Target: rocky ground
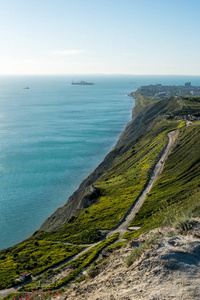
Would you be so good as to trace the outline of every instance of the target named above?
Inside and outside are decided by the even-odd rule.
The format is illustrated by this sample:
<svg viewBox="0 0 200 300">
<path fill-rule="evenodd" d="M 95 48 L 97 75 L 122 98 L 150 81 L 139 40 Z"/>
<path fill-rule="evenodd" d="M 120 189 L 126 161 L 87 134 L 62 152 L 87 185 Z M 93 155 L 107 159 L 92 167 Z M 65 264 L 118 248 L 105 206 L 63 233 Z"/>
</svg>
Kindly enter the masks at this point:
<svg viewBox="0 0 200 300">
<path fill-rule="evenodd" d="M 176 230 L 169 228 L 164 228 L 147 233 L 141 236 L 138 240 L 130 242 L 125 248 L 114 251 L 107 260 L 102 263 L 96 276 L 92 279 L 88 279 L 81 283 L 72 285 L 65 293 L 56 298 L 57 300 L 72 299 L 77 300 L 81 299 L 94 300 L 116 300 L 114 299 L 126 300 L 149 299 L 147 300 L 176 299 L 186 300 L 195 299 L 200 299 L 200 222 L 193 224 L 193 228 L 188 231 L 187 234 L 178 234 Z M 159 230 L 159 241 L 149 249 L 145 250 L 141 257 L 134 262 L 130 267 L 126 267 L 124 261 L 131 251 L 143 241 L 153 234 L 158 233 Z"/>
</svg>

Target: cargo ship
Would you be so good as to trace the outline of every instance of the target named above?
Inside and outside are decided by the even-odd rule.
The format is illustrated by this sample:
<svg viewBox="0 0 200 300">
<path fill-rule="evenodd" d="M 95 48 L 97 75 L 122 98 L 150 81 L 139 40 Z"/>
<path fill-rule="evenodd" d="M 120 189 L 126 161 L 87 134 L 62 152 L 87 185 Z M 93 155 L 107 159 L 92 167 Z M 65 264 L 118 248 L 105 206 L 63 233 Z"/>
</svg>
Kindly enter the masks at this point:
<svg viewBox="0 0 200 300">
<path fill-rule="evenodd" d="M 73 82 L 70 84 L 75 85 L 94 85 L 94 83 L 88 82 L 82 80 L 78 82 L 71 81 Z"/>
</svg>

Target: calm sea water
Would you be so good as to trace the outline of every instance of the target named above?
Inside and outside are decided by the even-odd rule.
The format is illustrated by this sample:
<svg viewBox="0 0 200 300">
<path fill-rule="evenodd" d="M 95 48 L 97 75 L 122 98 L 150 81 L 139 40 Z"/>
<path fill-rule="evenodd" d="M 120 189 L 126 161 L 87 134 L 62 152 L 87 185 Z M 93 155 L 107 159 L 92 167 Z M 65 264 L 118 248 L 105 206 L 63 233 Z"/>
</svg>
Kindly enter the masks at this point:
<svg viewBox="0 0 200 300">
<path fill-rule="evenodd" d="M 11 246 L 30 236 L 44 221 L 49 216 L 59 207 L 65 204 L 67 199 L 78 187 L 82 180 L 93 171 L 115 144 L 120 134 L 131 119 L 131 111 L 135 101 L 126 95 L 141 85 L 158 83 L 167 84 L 183 84 L 187 81 L 191 81 L 193 85 L 200 85 L 200 77 L 121 76 L 74 76 L 20 76 L 16 77 L 10 76 L 5 77 L 1 76 L 0 81 L 0 249 Z M 96 82 L 94 86 L 71 86 L 71 80 L 82 80 L 80 79 Z M 23 89 L 28 85 L 29 89 Z"/>
</svg>

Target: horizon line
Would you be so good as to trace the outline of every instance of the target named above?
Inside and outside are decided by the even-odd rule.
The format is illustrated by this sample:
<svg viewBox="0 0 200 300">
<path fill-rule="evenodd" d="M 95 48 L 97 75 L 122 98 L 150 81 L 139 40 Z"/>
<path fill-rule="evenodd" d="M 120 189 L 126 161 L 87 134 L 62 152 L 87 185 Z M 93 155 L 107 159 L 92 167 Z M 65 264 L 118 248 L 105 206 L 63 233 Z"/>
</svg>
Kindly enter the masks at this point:
<svg viewBox="0 0 200 300">
<path fill-rule="evenodd" d="M 79 76 L 83 75 L 86 76 L 95 75 L 114 76 L 192 76 L 192 77 L 196 76 L 200 76 L 200 74 L 138 74 L 120 73 L 64 73 L 41 73 L 43 74 L 37 73 L 27 73 L 21 74 L 16 73 L 10 74 L 1 74 L 0 72 L 0 76 Z"/>
</svg>

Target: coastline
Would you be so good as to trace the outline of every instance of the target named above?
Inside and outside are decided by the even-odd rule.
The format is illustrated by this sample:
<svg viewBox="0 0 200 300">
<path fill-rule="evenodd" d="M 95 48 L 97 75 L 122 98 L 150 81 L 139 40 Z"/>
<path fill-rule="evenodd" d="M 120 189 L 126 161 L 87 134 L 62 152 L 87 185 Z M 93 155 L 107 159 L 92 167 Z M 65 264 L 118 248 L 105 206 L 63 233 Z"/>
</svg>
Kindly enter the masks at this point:
<svg viewBox="0 0 200 300">
<path fill-rule="evenodd" d="M 47 218 L 43 223 L 39 229 L 39 230 L 50 231 L 55 230 L 61 226 L 66 223 L 67 219 L 68 219 L 84 208 L 86 208 L 95 203 L 100 195 L 98 189 L 94 188 L 92 185 L 105 171 L 112 164 L 113 158 L 117 152 L 118 147 L 121 147 L 121 140 L 123 140 L 126 135 L 127 129 L 132 123 L 135 117 L 134 111 L 136 100 L 134 92 L 126 95 L 134 100 L 134 104 L 131 110 L 131 119 L 126 125 L 124 129 L 121 133 L 116 143 L 96 168 L 86 178 L 82 180 L 77 190 L 76 189 L 68 199 L 66 203 L 62 206 L 56 209 L 54 213 Z M 56 226 L 52 224 L 52 223 L 56 223 Z M 123 144 L 127 142 L 124 140 Z"/>
<path fill-rule="evenodd" d="M 114 161 L 119 160 L 127 151 L 133 147 L 138 140 L 144 133 L 148 132 L 152 125 L 152 120 L 158 118 L 161 112 L 167 104 L 166 100 L 161 102 L 158 109 L 153 105 L 152 112 L 148 105 L 141 105 L 141 98 L 137 91 L 129 94 L 135 101 L 134 105 L 132 108 L 132 120 L 128 122 L 125 128 L 122 132 L 118 140 L 112 150 L 107 154 L 103 160 L 89 176 L 84 179 L 81 183 L 79 187 L 69 198 L 66 204 L 56 210 L 52 215 L 47 218 L 38 231 L 51 232 L 56 230 L 60 227 L 65 224 L 67 224 L 67 220 L 74 216 L 82 210 L 89 208 L 93 204 L 97 203 L 101 195 L 101 191 L 93 185 L 109 170 L 109 168 L 113 165 Z M 149 117 L 149 111 L 151 115 L 152 113 L 152 117 Z"/>
<path fill-rule="evenodd" d="M 37 276 L 56 265 L 60 266 L 60 262 L 65 261 L 70 257 L 79 252 L 78 256 L 82 256 L 80 247 L 94 245 L 93 253 L 88 252 L 88 257 L 82 265 L 82 259 L 78 260 L 78 268 L 68 276 L 63 273 L 57 282 L 57 270 L 53 274 L 49 283 L 43 282 L 41 288 L 50 289 L 56 289 L 66 284 L 81 270 L 92 261 L 97 254 L 96 244 L 103 245 L 108 242 L 109 233 L 118 238 L 123 234 L 123 239 L 131 239 L 156 227 L 161 226 L 168 215 L 165 204 L 169 202 L 169 206 L 176 217 L 177 206 L 182 209 L 182 202 L 178 199 L 187 199 L 188 191 L 192 186 L 197 190 L 196 179 L 180 186 L 183 195 L 177 188 L 177 179 L 181 184 L 188 176 L 188 166 L 194 166 L 194 162 L 197 162 L 196 166 L 198 171 L 199 165 L 198 155 L 199 149 L 199 142 L 198 138 L 199 128 L 199 122 L 187 127 L 181 117 L 180 104 L 175 97 L 166 100 L 141 103 L 141 98 L 137 97 L 137 111 L 134 107 L 134 120 L 128 123 L 115 146 L 96 169 L 82 183 L 79 188 L 71 197 L 71 207 L 76 214 L 67 219 L 61 208 L 60 214 L 49 220 L 46 231 L 39 231 L 26 240 L 12 248 L 6 250 L 2 264 L 5 270 L 10 265 L 10 281 L 4 284 L 7 273 L 1 273 L 1 289 L 13 286 L 13 280 L 18 273 L 27 269 Z M 26 290 L 38 288 L 40 278 L 26 286 Z M 189 99 L 187 103 L 191 111 L 197 105 L 194 99 Z M 191 145 L 196 145 L 191 161 L 185 153 L 190 153 Z M 62 218 L 63 226 L 54 223 L 56 217 Z M 77 204 L 87 206 L 76 213 Z M 168 145 L 166 149 L 167 133 L 172 134 L 174 139 L 168 137 Z M 184 167 L 183 176 L 179 176 L 180 166 Z M 191 193 L 190 201 L 196 205 L 196 200 Z M 169 178 L 165 187 L 162 183 L 165 177 Z M 14 264 L 19 260 L 21 264 L 21 270 Z M 175 132 L 180 136 L 174 145 Z M 173 146 L 173 150 L 166 163 L 165 160 Z M 174 191 L 175 202 L 171 198 L 171 191 Z M 156 179 L 157 183 L 151 192 L 149 192 Z M 170 112 L 174 114 L 173 119 L 168 117 Z M 187 209 L 188 199 L 183 208 Z M 34 255 L 35 261 L 29 259 Z M 189 138 L 189 146 L 185 143 Z M 59 226 L 54 230 L 54 225 Z M 24 291 L 23 286 L 19 291 Z M 179 162 L 179 156 L 183 157 Z M 147 195 L 147 201 L 143 202 Z M 46 260 L 47 254 L 50 259 Z M 176 208 L 173 210 L 174 202 Z M 118 223 L 117 232 L 115 229 Z M 131 208 L 131 213 L 127 215 Z M 46 278 L 46 272 L 43 277 Z"/>
<path fill-rule="evenodd" d="M 41 226 L 38 231 L 51 232 L 56 230 L 62 226 L 62 225 L 67 224 L 67 220 L 72 218 L 76 214 L 80 212 L 81 210 L 89 208 L 92 204 L 96 203 L 101 195 L 101 193 L 99 189 L 93 186 L 106 172 L 112 165 L 115 160 L 120 159 L 130 148 L 134 146 L 140 136 L 146 132 L 151 123 L 151 119 L 146 123 L 147 115 L 149 107 L 142 107 L 138 110 L 137 104 L 139 103 L 140 99 L 135 92 L 129 95 L 135 100 L 134 106 L 132 108 L 132 120 L 128 122 L 115 145 L 111 150 L 105 157 L 102 162 L 98 165 L 92 173 L 82 181 L 77 190 L 68 198 L 67 202 L 63 206 L 58 208 L 52 215 L 47 218 Z M 154 117 L 156 117 L 160 114 L 157 112 Z"/>
<path fill-rule="evenodd" d="M 158 82 L 170 84 L 170 83 L 179 84 L 186 81 L 191 81 L 195 84 L 200 79 L 183 78 L 177 77 L 177 79 L 173 77 L 147 77 L 135 78 L 134 82 L 135 82 L 134 86 L 130 85 L 130 81 L 128 77 L 124 78 L 119 77 L 119 78 L 110 77 L 99 80 L 99 84 L 95 86 L 95 90 L 94 97 L 97 93 L 96 89 L 102 88 L 99 92 L 101 99 L 105 93 L 112 96 L 110 89 L 106 89 L 110 86 L 116 90 L 114 98 L 122 104 L 119 104 L 120 110 L 126 108 L 126 113 L 123 113 L 120 121 L 121 125 L 116 135 L 113 129 L 110 134 L 110 137 L 115 136 L 111 143 L 105 148 L 104 141 L 107 142 L 109 137 L 103 138 L 102 148 L 100 142 L 96 151 L 91 150 L 89 156 L 93 162 L 90 168 L 90 158 L 87 165 L 88 156 L 84 155 L 80 162 L 79 159 L 75 159 L 76 169 L 78 172 L 78 176 L 72 171 L 70 167 L 68 169 L 68 164 L 66 159 L 69 153 L 65 151 L 66 155 L 62 156 L 62 152 L 58 151 L 54 146 L 56 153 L 56 158 L 55 163 L 49 160 L 47 156 L 42 160 L 42 164 L 39 164 L 40 155 L 46 148 L 41 145 L 37 145 L 42 149 L 37 157 L 38 163 L 34 164 L 34 168 L 37 168 L 37 173 L 39 173 L 39 167 L 43 170 L 40 178 L 34 175 L 33 178 L 31 170 L 23 179 L 23 173 L 20 172 L 13 185 L 11 180 L 15 176 L 4 176 L 3 172 L 3 179 L 7 177 L 7 184 L 10 184 L 9 194 L 5 189 L 5 193 L 1 195 L 5 200 L 2 206 L 2 219 L 3 221 L 2 226 L 2 238 L 1 249 L 14 245 L 27 238 L 40 227 L 45 220 L 60 207 L 64 205 L 73 192 L 77 190 L 78 186 L 96 167 L 99 163 L 103 161 L 105 155 L 109 153 L 118 141 L 120 133 L 122 134 L 127 124 L 131 119 L 131 108 L 133 111 L 133 101 L 127 95 L 134 91 L 136 87 L 143 86 L 146 82 L 151 83 Z M 49 81 L 46 80 L 45 86 L 43 80 L 35 78 L 33 82 L 36 86 L 38 90 L 41 86 L 46 94 L 46 85 Z M 114 109 L 114 114 L 109 115 L 107 119 L 109 124 L 106 123 L 102 133 L 101 136 L 104 136 L 104 130 L 105 128 L 105 135 L 107 134 L 110 122 L 112 122 L 112 116 L 116 119 Z M 18 189 L 20 186 L 20 182 L 23 182 L 23 188 L 30 182 L 33 189 L 20 189 L 18 197 Z M 56 164 L 59 165 L 59 161 L 57 161 L 57 154 L 62 166 L 61 173 L 59 169 L 52 172 L 52 168 Z M 27 226 L 22 225 L 23 219 L 25 224 L 26 215 L 25 211 L 30 211 L 30 218 Z M 32 164 L 31 152 L 33 149 L 31 144 L 29 148 L 30 150 L 29 155 L 26 163 Z M 42 179 L 40 185 L 35 186 L 34 178 Z M 60 128 L 59 133 L 56 138 L 62 138 L 64 132 L 62 128 Z M 63 86 L 61 88 L 62 93 L 66 92 L 70 86 Z M 23 160 L 26 159 L 21 150 L 19 145 L 18 150 Z M 48 88 L 56 89 L 53 84 L 55 80 L 51 79 L 51 86 L 47 86 Z M 17 173 L 17 169 L 14 167 L 19 165 L 15 164 L 13 159 L 11 166 L 16 169 L 12 171 Z M 14 201 L 14 197 L 10 199 L 10 195 L 11 191 L 13 195 L 15 195 L 16 201 Z M 58 191 L 58 186 L 60 182 L 62 183 L 61 189 Z M 81 142 L 76 147 L 81 151 Z M 15 153 L 17 151 L 15 140 L 12 141 L 15 146 Z M 106 88 L 101 96 L 101 91 L 104 86 Z M 51 177 L 47 175 L 49 170 L 52 175 Z M 34 92 L 32 88 L 30 91 L 30 96 Z M 106 107 L 104 106 L 105 115 L 107 116 Z M 58 177 L 59 171 L 61 175 L 61 180 Z M 5 179 L 2 183 L 2 187 L 4 188 Z M 53 176 L 59 180 L 53 181 Z M 101 155 L 101 149 L 104 149 L 103 154 Z M 98 118 L 93 113 L 92 117 Z M 33 206 L 30 201 L 35 201 Z M 57 84 L 60 80 L 59 78 L 56 80 Z M 46 143 L 49 149 L 51 145 Z M 66 164 L 65 172 L 62 173 Z M 43 188 L 42 193 L 40 192 L 40 188 Z M 3 223 L 5 226 L 6 230 L 3 229 Z M 14 222 L 13 222 L 15 215 L 17 216 Z M 64 83 L 67 78 L 63 78 Z M 41 177 L 45 177 L 45 182 Z M 20 199 L 20 202 L 18 206 L 18 199 Z M 87 102 L 89 107 L 92 105 Z M 90 138 L 87 143 L 89 146 Z M 30 128 L 28 134 L 28 137 L 30 134 Z M 7 80 L 7 84 L 11 82 Z M 74 100 L 72 104 L 76 104 Z M 34 145 L 35 152 L 37 150 Z M 95 156 L 93 160 L 93 152 Z M 39 101 L 41 106 L 42 101 Z M 99 137 L 99 132 L 96 136 Z M 21 85 L 22 79 L 19 83 Z M 100 103 L 96 101 L 97 105 Z M 90 149 L 93 145 L 92 142 Z M 85 101 L 81 101 L 80 104 Z M 117 110 L 117 114 L 120 115 Z M 23 127 L 27 129 L 27 126 Z M 52 130 L 48 131 L 52 133 Z M 60 147 L 59 143 L 57 146 Z M 9 164 L 8 166 L 7 165 L 9 171 Z M 8 88 L 10 88 L 10 83 Z"/>
<path fill-rule="evenodd" d="M 132 100 L 125 95 L 130 92 L 127 80 L 122 78 L 116 79 L 112 76 L 96 78 L 98 83 L 92 88 L 84 88 L 84 93 L 78 87 L 74 89 L 71 85 L 66 85 L 68 77 L 37 78 L 37 76 L 30 81 L 29 86 L 36 86 L 28 92 L 30 98 L 28 102 L 26 118 L 22 120 L 19 116 L 27 104 L 26 94 L 21 87 L 26 86 L 21 79 L 6 80 L 5 94 L 11 88 L 13 83 L 20 86 L 19 95 L 14 88 L 10 93 L 10 97 L 13 102 L 12 112 L 18 119 L 19 126 L 23 121 L 24 127 L 17 127 L 14 120 L 9 132 L 16 131 L 15 136 L 3 134 L 3 141 L 0 155 L 5 154 L 1 171 L 2 176 L 1 185 L 1 234 L 0 249 L 11 247 L 31 236 L 56 209 L 65 204 L 68 199 L 81 183 L 96 167 L 100 163 L 115 144 L 124 128 L 131 119 Z M 29 116 L 33 110 L 39 120 L 37 125 L 38 131 L 34 131 L 34 123 Z M 10 116 L 6 114 L 9 107 L 8 100 L 5 104 L 5 118 Z M 14 103 L 20 103 L 19 109 L 14 109 Z M 29 223 L 26 222 L 27 210 L 29 214 Z M 51 108 L 55 106 L 55 111 Z"/>
</svg>

